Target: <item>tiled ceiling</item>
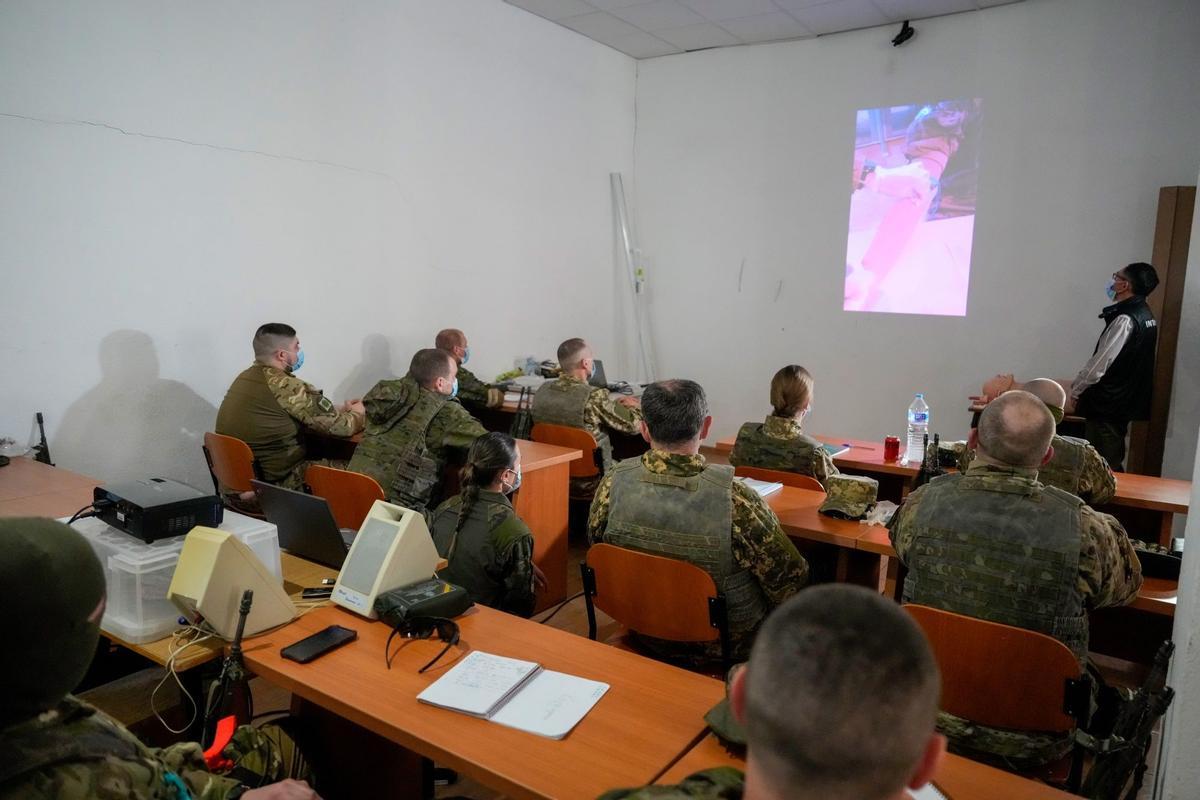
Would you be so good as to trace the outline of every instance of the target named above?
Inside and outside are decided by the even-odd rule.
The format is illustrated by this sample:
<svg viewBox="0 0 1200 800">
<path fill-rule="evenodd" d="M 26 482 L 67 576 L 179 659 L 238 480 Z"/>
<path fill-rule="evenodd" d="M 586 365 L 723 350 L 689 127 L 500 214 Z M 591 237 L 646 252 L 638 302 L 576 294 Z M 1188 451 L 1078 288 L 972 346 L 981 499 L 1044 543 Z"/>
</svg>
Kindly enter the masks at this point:
<svg viewBox="0 0 1200 800">
<path fill-rule="evenodd" d="M 636 58 L 648 58 L 701 49 L 804 38 L 1003 5 L 1021 0 L 504 0 Z"/>
</svg>

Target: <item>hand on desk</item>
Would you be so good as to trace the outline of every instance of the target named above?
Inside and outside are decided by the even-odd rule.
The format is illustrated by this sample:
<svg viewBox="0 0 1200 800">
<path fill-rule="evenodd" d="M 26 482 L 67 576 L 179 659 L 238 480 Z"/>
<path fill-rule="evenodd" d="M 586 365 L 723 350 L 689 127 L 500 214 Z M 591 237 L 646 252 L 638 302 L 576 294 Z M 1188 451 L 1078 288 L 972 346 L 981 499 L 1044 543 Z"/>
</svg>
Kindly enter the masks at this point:
<svg viewBox="0 0 1200 800">
<path fill-rule="evenodd" d="M 640 406 L 640 399 L 632 396 L 622 396 L 616 401 L 619 403 L 627 407 L 634 408 Z"/>
<path fill-rule="evenodd" d="M 349 411 L 364 415 L 365 415 L 365 407 L 361 399 L 353 399 L 345 402 L 340 410 L 345 411 Z"/>
<path fill-rule="evenodd" d="M 242 796 L 243 800 L 321 800 L 319 796 L 306 782 L 289 779 L 257 789 L 246 791 Z"/>
</svg>

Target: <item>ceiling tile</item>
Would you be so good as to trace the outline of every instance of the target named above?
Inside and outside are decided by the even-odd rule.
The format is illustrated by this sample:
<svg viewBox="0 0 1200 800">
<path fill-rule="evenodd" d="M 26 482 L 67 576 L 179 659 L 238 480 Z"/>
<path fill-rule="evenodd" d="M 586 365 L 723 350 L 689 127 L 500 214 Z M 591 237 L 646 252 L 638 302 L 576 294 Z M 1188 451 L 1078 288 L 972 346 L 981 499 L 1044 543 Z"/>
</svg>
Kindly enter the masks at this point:
<svg viewBox="0 0 1200 800">
<path fill-rule="evenodd" d="M 590 38 L 606 42 L 620 36 L 629 36 L 639 33 L 639 29 L 605 12 L 595 12 L 589 14 L 561 19 L 559 23 L 580 33 Z"/>
<path fill-rule="evenodd" d="M 678 0 L 684 5 L 709 20 L 718 22 L 726 20 L 766 14 L 778 11 L 778 7 L 770 0 Z"/>
<path fill-rule="evenodd" d="M 740 40 L 714 24 L 705 22 L 705 23 L 657 31 L 657 36 L 684 50 L 695 50 L 713 47 L 736 45 L 743 44 Z"/>
<path fill-rule="evenodd" d="M 619 37 L 607 42 L 609 46 L 635 58 L 649 58 L 666 55 L 682 53 L 682 49 L 664 41 L 651 34 L 639 31 L 636 35 Z"/>
<path fill-rule="evenodd" d="M 875 0 L 875 6 L 894 22 L 910 19 L 921 19 L 960 12 L 977 10 L 976 0 Z"/>
<path fill-rule="evenodd" d="M 588 3 L 598 9 L 607 11 L 615 9 L 628 7 L 630 6 L 644 4 L 651 0 L 587 0 Z"/>
<path fill-rule="evenodd" d="M 720 26 L 732 34 L 744 43 L 756 43 L 813 36 L 814 34 L 791 16 L 781 11 L 771 13 L 720 22 Z"/>
<path fill-rule="evenodd" d="M 522 8 L 547 19 L 558 20 L 568 17 L 586 14 L 596 10 L 584 0 L 505 0 L 512 5 Z"/>
<path fill-rule="evenodd" d="M 883 14 L 868 0 L 840 0 L 815 6 L 801 7 L 792 0 L 776 0 L 777 4 L 782 6 L 808 29 L 817 34 L 833 33 L 888 24 L 891 20 Z"/>
<path fill-rule="evenodd" d="M 704 18 L 674 0 L 656 0 L 655 2 L 613 10 L 614 15 L 643 30 L 652 32 L 670 28 L 676 28 L 705 22 Z"/>
</svg>

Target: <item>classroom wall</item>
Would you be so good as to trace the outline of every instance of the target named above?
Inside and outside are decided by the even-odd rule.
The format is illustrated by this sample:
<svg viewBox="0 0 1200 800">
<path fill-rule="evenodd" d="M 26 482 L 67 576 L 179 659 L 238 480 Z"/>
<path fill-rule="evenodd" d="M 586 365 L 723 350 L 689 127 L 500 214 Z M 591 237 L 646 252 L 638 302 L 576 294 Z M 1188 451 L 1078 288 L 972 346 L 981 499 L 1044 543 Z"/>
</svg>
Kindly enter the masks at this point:
<svg viewBox="0 0 1200 800">
<path fill-rule="evenodd" d="M 232 377 L 251 362 L 250 336 L 262 321 L 286 321 L 298 327 L 307 358 L 301 375 L 337 400 L 361 395 L 381 378 L 405 373 L 410 356 L 444 326 L 464 326 L 474 346 L 470 367 L 486 379 L 509 367 L 518 353 L 550 358 L 561 339 L 582 334 L 611 354 L 622 315 L 608 173 L 632 171 L 634 60 L 499 0 L 399 0 L 164 3 L 10 1 L 0 7 L 0 436 L 30 441 L 34 411 L 45 411 L 55 461 L 107 480 L 162 474 L 210 486 L 199 446 Z"/>
<path fill-rule="evenodd" d="M 767 414 L 767 384 L 776 369 L 791 362 L 806 365 L 816 377 L 814 410 L 805 425 L 814 432 L 874 439 L 902 432 L 913 393 L 923 391 L 932 408 L 932 430 L 957 439 L 968 432 L 967 398 L 994 372 L 1072 377 L 1090 355 L 1103 325 L 1097 318 L 1110 274 L 1126 263 L 1150 257 L 1159 186 L 1193 183 L 1200 158 L 1194 131 L 1200 130 L 1200 15 L 1190 0 L 1130 3 L 1113 0 L 1028 0 L 1022 3 L 915 23 L 918 37 L 900 49 L 890 46 L 891 27 L 792 42 L 697 52 L 638 63 L 636 201 L 653 302 L 661 374 L 695 377 L 707 387 L 715 417 L 714 438 L 733 434 L 740 422 Z M 982 164 L 967 316 L 963 318 L 859 313 L 841 311 L 855 110 L 959 96 L 983 98 Z M 1194 385 L 1195 360 L 1181 368 L 1176 387 Z M 1191 459 L 1172 461 L 1174 475 L 1190 477 Z M 1194 443 L 1196 421 L 1183 436 Z M 1193 330 L 1197 305 L 1187 308 Z"/>
</svg>

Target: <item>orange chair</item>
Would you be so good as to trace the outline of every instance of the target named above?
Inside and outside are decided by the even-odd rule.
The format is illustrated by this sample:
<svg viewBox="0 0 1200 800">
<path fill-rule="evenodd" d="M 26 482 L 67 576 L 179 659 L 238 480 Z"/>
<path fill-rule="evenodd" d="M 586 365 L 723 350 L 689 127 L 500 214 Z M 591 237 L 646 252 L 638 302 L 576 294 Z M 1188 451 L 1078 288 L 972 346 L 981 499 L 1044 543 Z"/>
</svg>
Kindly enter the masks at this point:
<svg viewBox="0 0 1200 800">
<path fill-rule="evenodd" d="M 595 609 L 599 608 L 627 629 L 659 639 L 684 642 L 720 642 L 722 657 L 722 674 L 730 667 L 731 649 L 724 596 L 719 593 L 712 577 L 701 568 L 685 561 L 601 543 L 591 546 L 581 567 L 589 627 L 589 638 L 596 640 L 597 627 Z M 670 591 L 661 591 L 665 585 Z"/>
<path fill-rule="evenodd" d="M 216 493 L 221 497 L 226 507 L 238 512 L 263 518 L 263 514 L 254 512 L 247 505 L 234 502 L 230 496 L 254 491 L 250 481 L 254 479 L 262 480 L 260 467 L 249 446 L 240 439 L 207 431 L 204 435 L 203 450 Z"/>
<path fill-rule="evenodd" d="M 985 726 L 1065 735 L 1086 723 L 1089 714 L 1090 682 L 1070 648 L 1046 634 L 910 603 L 903 607 L 922 629 L 930 643 L 942 675 L 941 710 Z M 1077 792 L 1081 781 L 1083 761 L 1080 744 L 1065 759 L 1036 771 L 1036 777 L 1067 786 L 1070 792 Z"/>
<path fill-rule="evenodd" d="M 569 462 L 569 477 L 574 478 L 592 478 L 600 474 L 602 469 L 602 455 L 595 438 L 591 433 L 583 429 L 547 423 L 537 423 L 532 426 L 530 437 L 532 441 L 583 451 L 584 457 Z M 572 496 L 572 499 L 592 499 L 589 497 L 580 497 Z"/>
<path fill-rule="evenodd" d="M 339 528 L 358 530 L 374 502 L 386 499 L 385 490 L 369 475 L 318 465 L 311 465 L 306 470 L 305 481 L 311 493 L 326 500 Z"/>
<path fill-rule="evenodd" d="M 825 492 L 824 488 L 818 480 L 810 476 L 788 471 L 767 469 L 747 466 L 737 466 L 735 470 L 735 477 L 745 477 L 766 482 L 781 483 L 786 486 Z"/>
</svg>

